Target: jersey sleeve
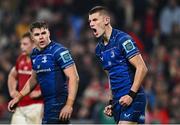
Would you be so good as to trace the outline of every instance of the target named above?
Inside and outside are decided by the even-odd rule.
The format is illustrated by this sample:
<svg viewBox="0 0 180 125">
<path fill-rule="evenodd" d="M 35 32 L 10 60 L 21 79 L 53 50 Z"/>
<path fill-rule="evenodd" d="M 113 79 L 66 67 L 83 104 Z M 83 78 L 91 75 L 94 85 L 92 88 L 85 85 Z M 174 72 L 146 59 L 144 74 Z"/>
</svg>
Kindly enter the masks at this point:
<svg viewBox="0 0 180 125">
<path fill-rule="evenodd" d="M 54 51 L 54 55 L 53 53 L 55 60 L 56 60 L 58 65 L 63 69 L 64 69 L 68 67 L 74 63 L 74 62 L 70 53 L 68 49 L 64 47 L 56 47 Z"/>
<path fill-rule="evenodd" d="M 120 37 L 118 41 L 119 43 L 119 49 L 121 49 L 126 58 L 130 59 L 131 58 L 139 53 L 139 49 L 138 49 L 136 44 L 134 40 L 128 35 L 125 35 L 121 37 L 121 39 Z"/>
</svg>

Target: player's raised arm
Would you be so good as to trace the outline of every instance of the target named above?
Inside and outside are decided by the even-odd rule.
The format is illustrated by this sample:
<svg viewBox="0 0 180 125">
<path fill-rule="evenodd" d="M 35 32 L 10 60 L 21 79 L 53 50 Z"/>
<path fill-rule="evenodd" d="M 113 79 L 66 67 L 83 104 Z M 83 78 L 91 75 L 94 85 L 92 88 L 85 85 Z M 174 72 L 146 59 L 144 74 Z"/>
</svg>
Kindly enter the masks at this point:
<svg viewBox="0 0 180 125">
<path fill-rule="evenodd" d="M 8 87 L 9 93 L 12 98 L 16 97 L 18 95 L 17 86 L 17 72 L 15 67 L 13 67 L 10 72 L 8 76 Z"/>
<path fill-rule="evenodd" d="M 8 106 L 8 110 L 12 112 L 14 112 L 14 108 L 16 104 L 17 106 L 17 104 L 23 97 L 31 92 L 35 87 L 37 85 L 36 74 L 33 70 L 32 73 L 32 74 L 28 81 L 26 83 L 22 90 L 19 92 L 18 93 L 16 97 L 9 102 Z"/>
<path fill-rule="evenodd" d="M 73 106 L 76 95 L 78 88 L 79 78 L 75 64 L 72 65 L 64 69 L 64 72 L 69 81 L 68 86 L 68 98 L 64 107 L 61 111 L 60 115 L 60 119 L 65 120 L 70 118 L 71 117 L 72 109 L 73 111 Z"/>
</svg>

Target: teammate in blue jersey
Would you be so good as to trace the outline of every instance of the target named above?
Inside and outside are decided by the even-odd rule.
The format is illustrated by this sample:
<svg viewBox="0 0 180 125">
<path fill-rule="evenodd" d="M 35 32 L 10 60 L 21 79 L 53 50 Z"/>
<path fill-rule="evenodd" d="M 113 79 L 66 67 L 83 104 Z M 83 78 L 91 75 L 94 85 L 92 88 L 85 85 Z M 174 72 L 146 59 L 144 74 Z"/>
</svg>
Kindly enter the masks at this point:
<svg viewBox="0 0 180 125">
<path fill-rule="evenodd" d="M 109 116 L 114 116 L 115 121 L 119 124 L 127 124 L 131 123 L 135 124 L 140 123 L 144 123 L 145 119 L 145 111 L 146 99 L 145 94 L 141 85 L 142 81 L 147 73 L 147 68 L 135 43 L 131 37 L 127 34 L 117 29 L 112 28 L 110 22 L 110 18 L 109 11 L 104 7 L 100 6 L 96 6 L 89 11 L 89 23 L 90 27 L 93 31 L 93 33 L 98 40 L 98 43 L 96 49 L 96 55 L 99 59 L 102 65 L 104 70 L 107 71 L 110 82 L 111 92 L 109 105 L 105 107 L 104 113 Z"/>
<path fill-rule="evenodd" d="M 44 22 L 35 22 L 30 25 L 30 30 L 31 36 L 35 43 L 37 47 L 33 51 L 31 55 L 32 64 L 33 69 L 32 74 L 30 78 L 27 82 L 24 87 L 14 99 L 9 102 L 8 107 L 9 111 L 14 111 L 13 106 L 17 104 L 23 97 L 32 91 L 35 87 L 38 82 L 41 88 L 44 99 L 44 115 L 42 123 L 45 124 L 61 124 L 68 123 L 72 113 L 73 109 L 73 105 L 76 95 L 78 87 L 79 78 L 74 61 L 73 60 L 68 49 L 63 46 L 55 41 L 50 40 L 50 32 L 46 23 Z"/>
</svg>

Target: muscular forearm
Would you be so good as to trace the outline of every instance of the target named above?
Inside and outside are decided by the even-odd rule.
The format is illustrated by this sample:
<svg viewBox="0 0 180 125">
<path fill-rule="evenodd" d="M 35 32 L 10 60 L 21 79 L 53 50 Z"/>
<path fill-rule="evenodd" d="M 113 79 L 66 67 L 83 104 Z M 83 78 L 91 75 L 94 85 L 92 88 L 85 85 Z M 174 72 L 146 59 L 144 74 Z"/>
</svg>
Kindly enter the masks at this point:
<svg viewBox="0 0 180 125">
<path fill-rule="evenodd" d="M 76 68 L 75 64 L 74 64 L 70 66 L 69 67 L 64 69 L 64 72 L 69 81 L 68 86 L 68 98 L 66 104 L 66 105 L 73 106 L 77 91 L 78 88 L 79 78 Z"/>
<path fill-rule="evenodd" d="M 109 78 L 109 99 L 112 100 L 113 98 L 111 87 L 110 80 Z"/>
<path fill-rule="evenodd" d="M 77 92 L 78 88 L 79 78 L 78 76 L 74 77 L 71 77 L 69 80 L 68 94 L 68 98 L 66 104 L 72 106 L 73 106 L 74 102 Z"/>
<path fill-rule="evenodd" d="M 111 101 L 113 98 L 111 87 L 110 79 L 108 73 L 109 72 L 105 70 L 105 72 L 108 78 L 109 90 L 108 96 Z"/>
<path fill-rule="evenodd" d="M 10 72 L 8 76 L 8 89 L 11 97 L 14 98 L 17 94 L 17 81 L 16 76 L 17 78 L 17 73 L 15 69 L 15 67 L 13 67 Z"/>
<path fill-rule="evenodd" d="M 22 90 L 19 92 L 24 96 L 28 94 L 34 89 L 37 84 L 37 81 L 33 78 L 31 77 L 33 76 L 31 76 L 24 86 Z"/>
<path fill-rule="evenodd" d="M 139 86 L 140 87 L 142 82 L 144 78 L 147 73 L 147 69 L 145 65 L 140 65 L 142 66 L 139 66 L 136 70 L 133 84 L 131 88 L 132 91 L 136 92 L 139 90 Z"/>
<path fill-rule="evenodd" d="M 8 78 L 8 87 L 9 93 L 12 98 L 15 98 L 13 97 L 17 95 L 15 94 L 17 90 L 16 91 L 17 87 L 17 83 L 16 79 L 10 78 Z"/>
</svg>

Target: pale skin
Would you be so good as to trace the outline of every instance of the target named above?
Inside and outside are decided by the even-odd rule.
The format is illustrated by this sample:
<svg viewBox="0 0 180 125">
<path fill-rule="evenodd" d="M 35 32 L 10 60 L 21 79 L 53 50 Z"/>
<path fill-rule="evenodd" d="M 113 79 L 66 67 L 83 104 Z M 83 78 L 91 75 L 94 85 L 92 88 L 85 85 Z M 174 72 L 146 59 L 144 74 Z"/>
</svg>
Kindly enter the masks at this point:
<svg viewBox="0 0 180 125">
<path fill-rule="evenodd" d="M 106 14 L 102 12 L 97 12 L 90 15 L 89 16 L 89 23 L 90 27 L 93 31 L 93 33 L 97 38 L 101 36 L 103 36 L 105 46 L 106 45 L 107 45 L 109 41 L 112 31 L 112 27 L 110 23 L 110 17 Z M 132 91 L 137 92 L 139 88 L 141 85 L 142 81 L 144 78 L 147 72 L 147 68 L 145 64 L 143 59 L 142 58 L 141 54 L 138 54 L 129 59 L 129 61 L 136 69 L 134 80 L 134 81 L 131 88 Z M 119 103 L 123 106 L 128 106 L 132 103 L 133 99 L 128 95 L 124 95 L 119 99 Z M 109 105 L 105 107 L 104 112 L 107 116 L 112 116 L 112 105 Z M 137 122 L 125 121 L 119 121 L 118 125 L 119 124 L 137 124 Z M 110 98 L 111 100 L 112 98 L 112 93 Z"/>
<path fill-rule="evenodd" d="M 17 81 L 16 76 L 17 78 L 17 72 L 15 68 L 16 67 L 13 67 L 10 72 L 8 76 L 8 86 L 9 92 L 11 97 L 14 98 L 18 95 L 18 92 L 16 88 L 17 88 Z"/>
<path fill-rule="evenodd" d="M 18 96 L 19 92 L 18 93 L 17 86 L 18 85 L 17 82 L 18 84 L 16 77 L 17 79 L 17 74 L 18 74 L 16 69 L 14 68 L 16 67 L 13 67 L 10 72 L 8 76 L 8 87 L 10 94 L 11 97 L 14 98 L 17 96 Z M 35 90 L 31 92 L 29 96 L 33 99 L 36 98 L 40 97 L 41 95 L 41 91 L 39 90 Z"/>
<path fill-rule="evenodd" d="M 13 67 L 10 72 L 8 76 L 8 87 L 10 95 L 13 98 L 15 98 L 18 94 L 19 93 L 17 89 L 18 82 L 17 77 L 18 73 L 15 67 Z M 28 56 L 34 47 L 34 45 L 30 38 L 29 37 L 25 37 L 21 39 L 20 44 L 21 42 L 20 46 L 22 53 L 26 54 L 27 56 L 27 61 L 30 61 L 30 57 Z M 41 91 L 39 90 L 35 90 L 37 91 L 33 91 L 30 95 L 31 98 L 36 98 L 40 96 L 41 96 Z"/>
<path fill-rule="evenodd" d="M 68 97 L 67 101 L 65 105 L 60 112 L 59 117 L 59 119 L 64 120 L 66 120 L 70 118 L 73 110 L 73 106 L 77 91 L 78 87 L 79 78 L 75 64 L 73 64 L 71 65 L 63 70 L 63 71 L 67 78 L 69 82 L 68 85 Z M 51 42 L 49 36 L 50 38 L 50 33 L 48 29 L 42 28 L 34 28 L 31 34 L 33 40 L 34 40 L 37 47 L 40 50 L 44 49 L 47 45 Z M 37 84 L 36 73 L 35 71 L 32 71 L 32 74 L 30 78 L 26 83 L 24 87 L 20 92 L 23 96 L 26 95 L 32 91 L 36 85 Z M 12 106 L 19 102 L 22 97 L 22 96 L 18 94 L 14 99 L 9 102 L 8 106 L 8 110 L 13 112 L 15 110 L 13 110 L 9 107 L 14 107 Z"/>
</svg>

